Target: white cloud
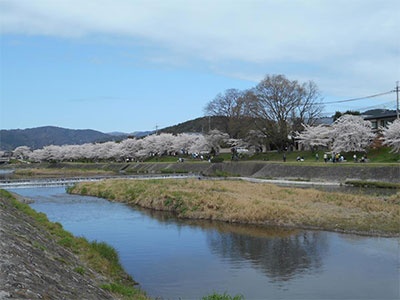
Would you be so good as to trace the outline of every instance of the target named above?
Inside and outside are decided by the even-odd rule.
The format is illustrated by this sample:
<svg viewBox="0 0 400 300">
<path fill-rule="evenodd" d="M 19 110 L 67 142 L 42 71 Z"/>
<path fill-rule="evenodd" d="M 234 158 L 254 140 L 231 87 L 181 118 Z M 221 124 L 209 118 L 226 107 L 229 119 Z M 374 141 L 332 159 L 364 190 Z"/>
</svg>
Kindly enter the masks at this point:
<svg viewBox="0 0 400 300">
<path fill-rule="evenodd" d="M 175 55 L 207 61 L 211 68 L 221 62 L 234 61 L 259 64 L 267 69 L 269 64 L 288 63 L 318 66 L 320 72 L 298 70 L 295 66 L 288 76 L 299 74 L 322 83 L 327 82 L 328 92 L 335 92 L 341 83 L 342 91 L 350 91 L 352 87 L 365 85 L 365 90 L 379 90 L 399 79 L 400 75 L 399 65 L 400 1 L 359 0 L 323 1 L 180 1 L 74 0 L 39 0 L 13 1 L 0 1 L 0 24 L 3 33 L 10 33 L 34 35 L 47 35 L 67 38 L 84 37 L 103 35 L 125 39 L 138 39 L 169 51 Z M 260 71 L 243 71 L 237 66 L 235 70 L 220 70 L 219 73 L 229 73 L 239 78 L 259 78 Z M 162 55 L 152 60 L 161 63 L 165 59 Z"/>
</svg>

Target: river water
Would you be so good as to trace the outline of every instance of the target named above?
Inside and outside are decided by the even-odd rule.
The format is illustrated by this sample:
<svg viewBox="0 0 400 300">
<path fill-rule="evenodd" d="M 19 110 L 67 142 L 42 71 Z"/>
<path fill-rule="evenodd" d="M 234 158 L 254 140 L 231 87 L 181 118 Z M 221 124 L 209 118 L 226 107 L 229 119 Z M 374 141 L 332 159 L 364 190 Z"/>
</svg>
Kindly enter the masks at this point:
<svg viewBox="0 0 400 300">
<path fill-rule="evenodd" d="M 36 210 L 46 213 L 50 220 L 60 222 L 69 231 L 78 236 L 84 236 L 89 240 L 104 241 L 114 246 L 119 253 L 123 266 L 151 297 L 161 296 L 165 299 L 198 299 L 213 292 L 236 294 L 242 294 L 247 299 L 399 299 L 399 278 L 400 264 L 398 239 L 378 238 L 318 231 L 296 230 L 283 230 L 254 226 L 235 225 L 216 222 L 179 220 L 170 214 L 135 208 L 119 203 L 112 203 L 100 198 L 66 194 L 63 187 L 51 188 L 31 188 L 10 190 L 35 200 L 31 206 Z"/>
</svg>

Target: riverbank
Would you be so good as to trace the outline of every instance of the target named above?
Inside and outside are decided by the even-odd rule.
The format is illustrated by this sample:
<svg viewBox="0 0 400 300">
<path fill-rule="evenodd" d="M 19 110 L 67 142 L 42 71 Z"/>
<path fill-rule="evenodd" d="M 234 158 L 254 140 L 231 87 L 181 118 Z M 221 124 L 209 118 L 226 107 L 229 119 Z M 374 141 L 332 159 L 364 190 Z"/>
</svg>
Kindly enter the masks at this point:
<svg viewBox="0 0 400 300">
<path fill-rule="evenodd" d="M 117 252 L 111 247 L 104 243 L 88 242 L 85 238 L 77 237 L 62 229 L 61 224 L 49 222 L 46 216 L 42 213 L 38 213 L 25 204 L 20 202 L 9 192 L 0 189 L 0 270 L 0 298 L 39 299 L 148 299 L 142 291 L 134 287 L 136 283 L 122 268 L 119 262 Z"/>
<path fill-rule="evenodd" d="M 21 167 L 13 172 L 16 174 L 7 174 L 6 177 L 11 179 L 30 178 L 57 177 L 81 176 L 118 175 L 164 174 L 169 173 L 189 173 L 202 174 L 206 176 L 226 175 L 229 176 L 240 176 L 256 178 L 313 181 L 337 182 L 343 184 L 347 181 L 375 181 L 391 183 L 400 183 L 400 164 L 346 163 L 311 163 L 305 164 L 301 162 L 290 162 L 286 163 L 255 161 L 246 161 L 242 162 L 232 162 L 214 163 L 202 162 L 164 163 L 160 162 L 156 163 L 53 163 L 33 164 L 26 168 Z"/>
<path fill-rule="evenodd" d="M 400 236 L 400 193 L 391 196 L 377 197 L 324 192 L 311 189 L 283 188 L 271 184 L 229 180 L 217 181 L 189 179 L 185 180 L 150 180 L 142 181 L 110 179 L 99 182 L 80 183 L 68 189 L 69 193 L 95 196 L 147 208 L 175 212 L 179 218 L 216 220 L 225 222 L 270 225 L 294 228 L 317 229 L 380 236 Z"/>
</svg>

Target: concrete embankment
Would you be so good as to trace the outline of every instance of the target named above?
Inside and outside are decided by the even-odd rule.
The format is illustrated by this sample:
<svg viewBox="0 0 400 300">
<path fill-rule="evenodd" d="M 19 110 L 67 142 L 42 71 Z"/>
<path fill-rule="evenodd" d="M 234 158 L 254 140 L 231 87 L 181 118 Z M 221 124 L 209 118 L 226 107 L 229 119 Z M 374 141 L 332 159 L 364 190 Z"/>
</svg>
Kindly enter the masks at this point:
<svg viewBox="0 0 400 300">
<path fill-rule="evenodd" d="M 196 173 L 213 176 L 219 171 L 234 175 L 258 178 L 271 178 L 296 179 L 300 178 L 315 181 L 327 181 L 344 182 L 347 180 L 372 180 L 388 182 L 400 182 L 400 166 L 376 166 L 364 165 L 348 166 L 344 165 L 330 166 L 311 166 L 298 164 L 298 165 L 280 163 L 258 162 L 236 162 L 212 163 L 195 163 L 185 162 L 183 163 L 132 163 L 123 169 L 127 173 L 159 173 L 166 169 Z M 105 168 L 115 168 L 121 167 L 111 164 L 103 164 L 98 167 Z M 80 167 L 86 167 L 83 163 Z"/>
<path fill-rule="evenodd" d="M 88 266 L 84 260 L 60 242 L 72 242 L 71 238 L 67 237 L 63 240 L 57 240 L 54 236 L 42 223 L 52 224 L 54 230 L 61 232 L 61 225 L 48 222 L 43 215 L 37 214 L 41 218 L 41 222 L 26 213 L 27 207 L 17 201 L 10 193 L 0 190 L 0 299 L 120 299 L 101 287 L 110 282 L 111 279 Z"/>
<path fill-rule="evenodd" d="M 400 183 L 400 165 L 376 166 L 369 164 L 360 164 L 314 165 L 303 165 L 299 162 L 298 164 L 255 161 L 244 161 L 242 162 L 229 162 L 219 163 L 197 162 L 171 163 L 97 163 L 72 163 L 41 164 L 31 167 L 63 169 L 102 170 L 111 171 L 122 174 L 158 174 L 167 171 L 198 173 L 209 176 L 215 176 L 217 172 L 229 175 L 273 179 L 304 179 L 312 181 L 322 181 L 339 182 L 343 183 L 347 180 L 366 180 L 396 183 Z"/>
</svg>

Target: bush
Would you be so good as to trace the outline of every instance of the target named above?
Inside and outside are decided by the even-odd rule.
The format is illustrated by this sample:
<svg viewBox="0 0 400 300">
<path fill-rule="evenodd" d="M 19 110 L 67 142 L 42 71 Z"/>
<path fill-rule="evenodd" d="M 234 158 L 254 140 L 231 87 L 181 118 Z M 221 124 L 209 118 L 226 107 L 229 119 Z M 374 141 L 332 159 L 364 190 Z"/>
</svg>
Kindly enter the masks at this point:
<svg viewBox="0 0 400 300">
<path fill-rule="evenodd" d="M 235 174 L 222 170 L 216 170 L 215 175 L 218 177 L 240 177 L 240 174 Z"/>
<path fill-rule="evenodd" d="M 127 286 L 116 283 L 109 283 L 111 284 L 107 284 L 101 285 L 101 288 L 111 292 L 120 294 L 127 297 L 133 297 L 138 295 L 139 294 L 139 290 L 134 288 L 134 287 Z M 141 297 L 137 299 L 141 299 L 143 297 Z"/>
<path fill-rule="evenodd" d="M 118 266 L 120 265 L 119 261 L 118 252 L 111 246 L 104 242 L 100 242 L 94 241 L 90 243 L 91 248 L 98 252 L 101 256 L 108 260 L 112 265 Z"/>
<path fill-rule="evenodd" d="M 237 295 L 233 297 L 229 295 L 225 294 L 227 293 L 222 294 L 214 293 L 214 294 L 207 296 L 204 297 L 200 300 L 245 300 L 245 298 L 241 295 Z"/>
<path fill-rule="evenodd" d="M 220 163 L 224 161 L 224 158 L 220 157 L 214 157 L 211 159 L 211 163 Z"/>
</svg>

